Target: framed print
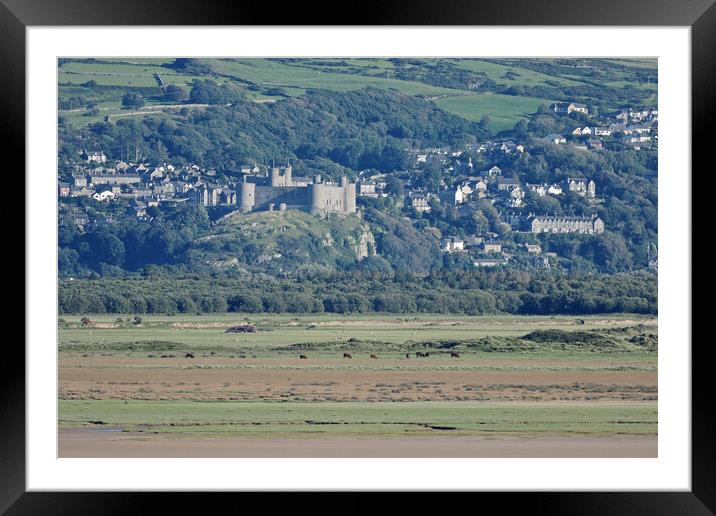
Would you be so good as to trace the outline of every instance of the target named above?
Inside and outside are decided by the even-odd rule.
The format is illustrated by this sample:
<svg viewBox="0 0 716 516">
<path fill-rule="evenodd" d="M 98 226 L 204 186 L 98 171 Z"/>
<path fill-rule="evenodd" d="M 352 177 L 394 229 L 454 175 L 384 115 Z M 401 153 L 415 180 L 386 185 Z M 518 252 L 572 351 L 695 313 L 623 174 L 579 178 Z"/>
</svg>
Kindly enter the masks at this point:
<svg viewBox="0 0 716 516">
<path fill-rule="evenodd" d="M 710 2 L 590 5 L 480 2 L 403 9 L 383 3 L 379 21 L 359 12 L 349 25 L 313 22 L 288 10 L 276 15 L 222 4 L 54 2 L 52 6 L 5 1 L 1 11 L 10 148 L 24 149 L 27 234 L 25 356 L 7 362 L 4 507 L 17 514 L 62 506 L 76 512 L 80 499 L 60 491 L 530 491 L 524 503 L 550 504 L 549 512 L 572 513 L 589 504 L 595 512 L 708 513 L 713 506 L 713 456 L 705 352 L 691 337 L 691 171 L 693 158 L 705 153 L 712 106 L 715 7 Z M 138 499 L 108 493 L 82 497 L 83 503 L 132 510 Z"/>
</svg>

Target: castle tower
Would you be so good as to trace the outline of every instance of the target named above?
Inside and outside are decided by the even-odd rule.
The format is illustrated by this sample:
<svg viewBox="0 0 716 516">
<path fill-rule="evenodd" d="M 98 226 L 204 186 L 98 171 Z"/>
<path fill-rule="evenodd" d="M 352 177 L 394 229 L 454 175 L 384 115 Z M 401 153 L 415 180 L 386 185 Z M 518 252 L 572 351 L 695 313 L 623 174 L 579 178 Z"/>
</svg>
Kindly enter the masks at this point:
<svg viewBox="0 0 716 516">
<path fill-rule="evenodd" d="M 277 167 L 272 167 L 270 170 L 270 185 L 275 187 L 276 186 L 281 186 L 280 183 L 280 169 Z"/>
<path fill-rule="evenodd" d="M 255 184 L 251 183 L 243 182 L 238 185 L 238 189 L 239 207 L 240 212 L 245 213 L 249 212 L 253 209 L 255 202 Z"/>
<path fill-rule="evenodd" d="M 356 210 L 356 183 L 348 183 L 343 187 L 344 191 L 344 201 L 343 205 L 345 213 L 354 213 Z"/>
<path fill-rule="evenodd" d="M 326 185 L 318 183 L 320 184 L 316 184 L 310 185 L 311 191 L 311 197 L 310 214 L 315 215 L 324 214 L 325 191 Z"/>
<path fill-rule="evenodd" d="M 291 163 L 289 163 L 284 170 L 284 176 L 285 186 L 291 186 L 293 185 L 292 178 L 292 168 L 290 164 Z"/>
</svg>

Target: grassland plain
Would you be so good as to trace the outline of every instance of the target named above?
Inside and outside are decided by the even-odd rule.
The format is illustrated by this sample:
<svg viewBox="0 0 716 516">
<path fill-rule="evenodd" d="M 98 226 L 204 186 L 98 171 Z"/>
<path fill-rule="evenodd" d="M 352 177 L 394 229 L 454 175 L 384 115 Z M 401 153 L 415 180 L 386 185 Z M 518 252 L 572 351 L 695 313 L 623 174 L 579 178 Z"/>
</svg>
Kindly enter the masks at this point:
<svg viewBox="0 0 716 516">
<path fill-rule="evenodd" d="M 657 422 L 657 385 L 656 318 L 627 315 L 603 317 L 480 317 L 359 315 L 355 316 L 316 315 L 211 314 L 143 317 L 140 325 L 131 322 L 131 316 L 89 316 L 90 324 L 81 324 L 79 316 L 62 318 L 59 323 L 59 403 L 60 449 L 82 454 L 81 439 L 91 439 L 93 456 L 116 456 L 122 453 L 149 453 L 189 455 L 179 449 L 132 448 L 128 441 L 150 438 L 156 443 L 177 439 L 194 444 L 207 439 L 248 439 L 263 443 L 318 439 L 344 444 L 327 444 L 326 456 L 340 456 L 347 439 L 458 438 L 655 439 Z M 356 455 L 379 456 L 392 454 L 389 443 L 355 450 Z M 460 446 L 446 450 L 436 444 L 425 456 L 459 456 Z M 227 327 L 248 322 L 256 325 L 256 333 L 226 333 Z M 615 447 L 593 448 L 592 453 L 629 454 L 612 440 Z M 419 450 L 400 443 L 394 454 L 422 456 Z M 214 444 L 232 456 L 255 453 L 232 444 L 226 449 Z M 497 453 L 475 445 L 467 455 Z M 430 358 L 416 358 L 417 350 L 430 351 Z M 308 452 L 300 445 L 289 454 Z M 449 355 L 458 349 L 460 358 Z M 648 445 L 647 456 L 656 447 Z"/>
</svg>

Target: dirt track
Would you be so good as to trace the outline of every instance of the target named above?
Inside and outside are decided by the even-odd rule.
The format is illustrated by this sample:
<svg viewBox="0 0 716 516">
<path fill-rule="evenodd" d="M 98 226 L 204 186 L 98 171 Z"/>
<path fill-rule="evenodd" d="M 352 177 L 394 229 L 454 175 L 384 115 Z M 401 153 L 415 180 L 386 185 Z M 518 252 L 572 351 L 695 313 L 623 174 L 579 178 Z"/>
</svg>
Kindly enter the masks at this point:
<svg viewBox="0 0 716 516">
<path fill-rule="evenodd" d="M 561 458 L 620 457 L 637 458 L 658 456 L 657 437 L 573 438 L 524 439 L 436 438 L 403 439 L 399 438 L 336 438 L 300 440 L 276 440 L 231 438 L 219 439 L 187 439 L 114 432 L 89 432 L 85 430 L 59 430 L 59 456 L 81 458 L 96 457 L 115 458 L 119 457 L 180 458 L 297 458 L 320 457 L 343 458 L 355 457 L 392 458 L 451 458 L 455 457 L 536 458 L 542 457 Z"/>
</svg>

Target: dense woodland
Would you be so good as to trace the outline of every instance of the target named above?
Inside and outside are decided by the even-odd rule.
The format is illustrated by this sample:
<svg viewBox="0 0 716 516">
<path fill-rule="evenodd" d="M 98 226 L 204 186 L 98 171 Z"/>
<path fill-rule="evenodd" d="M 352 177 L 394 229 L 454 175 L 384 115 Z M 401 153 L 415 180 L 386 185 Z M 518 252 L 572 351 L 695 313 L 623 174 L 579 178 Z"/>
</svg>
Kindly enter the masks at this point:
<svg viewBox="0 0 716 516">
<path fill-rule="evenodd" d="M 650 273 L 581 276 L 541 272 L 509 271 L 436 271 L 423 277 L 408 273 L 382 274 L 378 273 L 344 272 L 283 278 L 261 275 L 246 276 L 173 274 L 149 269 L 142 275 L 126 279 L 60 280 L 59 313 L 207 313 L 212 312 L 289 313 L 443 313 L 476 315 L 503 312 L 515 314 L 577 314 L 627 312 L 657 314 L 657 296 L 655 275 Z"/>
</svg>

